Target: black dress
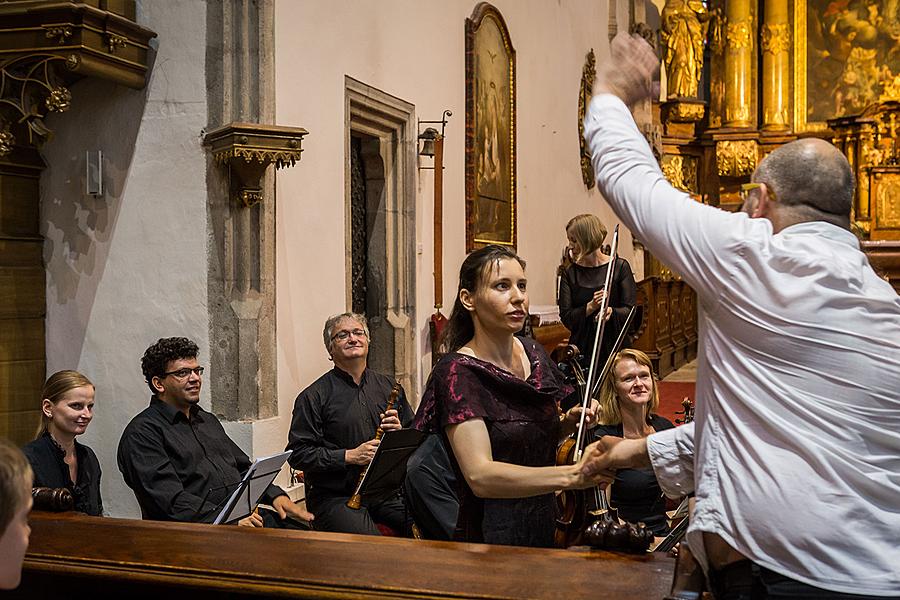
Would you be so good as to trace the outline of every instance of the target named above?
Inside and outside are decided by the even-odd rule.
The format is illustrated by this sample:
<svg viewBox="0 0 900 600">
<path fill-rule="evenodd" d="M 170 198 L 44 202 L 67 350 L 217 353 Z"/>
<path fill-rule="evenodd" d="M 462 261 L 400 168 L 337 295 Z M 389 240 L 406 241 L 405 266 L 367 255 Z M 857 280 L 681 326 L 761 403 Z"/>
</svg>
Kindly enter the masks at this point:
<svg viewBox="0 0 900 600">
<path fill-rule="evenodd" d="M 413 427 L 426 432 L 439 432 L 455 473 L 459 510 L 454 538 L 459 541 L 542 547 L 552 547 L 555 527 L 555 500 L 553 493 L 519 499 L 492 499 L 476 497 L 463 477 L 443 428 L 477 418 L 483 419 L 489 433 L 493 460 L 526 466 L 541 467 L 554 465 L 560 430 L 558 403 L 573 390 L 563 382 L 562 375 L 539 344 L 527 338 L 518 338 L 522 343 L 531 365 L 531 375 L 524 381 L 491 363 L 459 353 L 450 353 L 440 360 L 431 374 Z"/>
<path fill-rule="evenodd" d="M 618 510 L 619 516 L 626 521 L 634 523 L 643 522 L 657 536 L 665 536 L 669 531 L 665 511 L 666 502 L 652 468 L 646 469 L 619 469 L 611 488 L 611 505 Z M 593 431 L 594 441 L 604 436 L 623 437 L 623 427 L 621 423 L 617 425 L 598 425 Z M 668 419 L 651 413 L 650 423 L 654 430 L 659 431 L 675 427 Z"/>
<path fill-rule="evenodd" d="M 581 363 L 585 368 L 589 364 L 597 329 L 596 313 L 586 316 L 586 306 L 593 298 L 594 292 L 603 288 L 610 263 L 596 267 L 586 267 L 575 264 L 570 265 L 565 271 L 560 281 L 559 298 L 558 303 L 562 322 L 571 332 L 570 343 L 577 346 L 581 354 Z M 636 303 L 636 285 L 630 265 L 626 260 L 618 257 L 611 284 L 610 305 L 613 309 L 613 314 L 607 324 L 598 357 L 598 364 L 602 366 L 611 350 L 630 310 Z"/>
<path fill-rule="evenodd" d="M 22 449 L 30 463 L 34 474 L 34 487 L 68 488 L 73 496 L 75 510 L 93 516 L 102 516 L 103 510 L 100 489 L 101 470 L 98 459 L 92 449 L 75 441 L 75 448 L 77 460 L 77 484 L 72 482 L 69 473 L 69 466 L 64 462 L 65 452 L 46 431 L 42 436 L 26 445 Z"/>
</svg>

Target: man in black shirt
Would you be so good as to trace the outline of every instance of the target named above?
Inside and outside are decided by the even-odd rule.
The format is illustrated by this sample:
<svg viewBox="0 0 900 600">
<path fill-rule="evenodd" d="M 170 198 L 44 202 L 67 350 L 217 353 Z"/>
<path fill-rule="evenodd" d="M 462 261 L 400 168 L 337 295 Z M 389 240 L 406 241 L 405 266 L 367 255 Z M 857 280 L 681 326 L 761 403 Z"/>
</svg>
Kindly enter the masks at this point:
<svg viewBox="0 0 900 600">
<path fill-rule="evenodd" d="M 354 492 L 361 472 L 371 460 L 378 445 L 375 435 L 379 425 L 384 432 L 410 425 L 413 414 L 401 389 L 396 409 L 385 411 L 393 383 L 390 378 L 368 369 L 369 332 L 365 317 L 354 313 L 345 313 L 327 319 L 323 333 L 325 346 L 335 367 L 300 393 L 295 402 L 287 450 L 293 451 L 289 461 L 292 467 L 304 470 L 307 505 L 316 515 L 316 530 L 379 535 L 375 522 L 388 526 L 400 533 L 408 533 L 410 522 L 399 495 L 379 503 L 356 510 L 346 507 L 347 500 Z"/>
<path fill-rule="evenodd" d="M 160 339 L 146 351 L 142 359 L 142 370 L 152 394 L 149 406 L 132 419 L 124 431 L 118 447 L 118 465 L 126 483 L 135 492 L 144 519 L 212 523 L 251 465 L 250 459 L 227 435 L 218 419 L 198 406 L 204 368 L 197 362 L 198 346 L 188 338 L 177 337 Z M 276 509 L 279 518 L 269 511 L 251 515 L 238 523 L 247 526 L 282 526 L 287 515 L 305 521 L 312 519 L 311 515 L 293 503 L 280 487 L 270 485 L 262 500 Z"/>
</svg>

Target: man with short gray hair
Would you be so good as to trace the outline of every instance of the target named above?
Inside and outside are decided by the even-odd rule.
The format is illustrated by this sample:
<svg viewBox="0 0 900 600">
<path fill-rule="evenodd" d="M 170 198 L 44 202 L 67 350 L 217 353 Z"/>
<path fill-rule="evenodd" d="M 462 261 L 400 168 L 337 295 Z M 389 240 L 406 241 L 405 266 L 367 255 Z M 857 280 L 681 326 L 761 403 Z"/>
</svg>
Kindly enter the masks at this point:
<svg viewBox="0 0 900 600">
<path fill-rule="evenodd" d="M 776 149 L 763 160 L 752 177 L 742 214 L 731 214 L 697 202 L 668 184 L 627 108 L 650 96 L 652 74 L 659 61 L 645 41 L 622 34 L 611 43 L 612 59 L 598 72 L 596 93 L 585 120 L 585 137 L 591 147 L 599 189 L 623 222 L 650 250 L 697 291 L 699 332 L 696 420 L 692 424 L 653 434 L 642 440 L 603 438 L 603 449 L 589 455 L 587 471 L 651 465 L 664 492 L 675 496 L 694 492 L 696 503 L 687 536 L 719 600 L 777 598 L 856 599 L 900 596 L 900 299 L 890 285 L 875 274 L 849 227 L 854 177 L 847 159 L 832 145 L 819 139 L 801 139 Z"/>
<path fill-rule="evenodd" d="M 403 535 L 409 531 L 410 522 L 399 494 L 378 504 L 355 510 L 347 507 L 346 502 L 354 492 L 361 472 L 370 463 L 379 443 L 375 438 L 378 426 L 384 431 L 396 430 L 409 425 L 413 415 L 402 388 L 395 409 L 385 410 L 394 383 L 391 379 L 367 368 L 370 336 L 365 316 L 349 312 L 333 316 L 326 320 L 323 330 L 323 341 L 334 368 L 301 392 L 295 402 L 287 449 L 293 452 L 289 460 L 292 467 L 303 470 L 306 489 L 307 507 L 316 515 L 315 526 L 316 530 L 379 535 L 378 522 Z"/>
</svg>

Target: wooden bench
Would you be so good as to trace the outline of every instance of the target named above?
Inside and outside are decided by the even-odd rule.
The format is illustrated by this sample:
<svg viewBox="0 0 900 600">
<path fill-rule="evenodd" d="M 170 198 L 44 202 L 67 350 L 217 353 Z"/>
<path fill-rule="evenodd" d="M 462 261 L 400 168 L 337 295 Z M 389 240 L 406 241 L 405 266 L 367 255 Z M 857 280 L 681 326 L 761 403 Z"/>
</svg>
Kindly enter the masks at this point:
<svg viewBox="0 0 900 600">
<path fill-rule="evenodd" d="M 116 598 L 161 600 L 282 597 L 287 598 L 435 598 L 546 599 L 571 598 L 660 599 L 668 592 L 673 570 L 673 559 L 657 555 L 634 556 L 596 551 L 524 548 L 298 531 L 267 530 L 196 524 L 164 523 L 63 514 L 33 513 L 33 530 L 20 588 L 6 598 Z"/>
</svg>

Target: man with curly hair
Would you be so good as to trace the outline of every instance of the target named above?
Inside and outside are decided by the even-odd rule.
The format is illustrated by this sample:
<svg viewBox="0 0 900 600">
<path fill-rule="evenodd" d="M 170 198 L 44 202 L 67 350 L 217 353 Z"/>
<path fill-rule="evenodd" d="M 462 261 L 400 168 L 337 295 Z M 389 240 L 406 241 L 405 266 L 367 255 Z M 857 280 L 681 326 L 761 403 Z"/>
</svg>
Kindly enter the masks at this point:
<svg viewBox="0 0 900 600">
<path fill-rule="evenodd" d="M 132 419 L 124 431 L 118 447 L 118 464 L 125 481 L 134 491 L 144 519 L 212 523 L 252 463 L 250 459 L 227 435 L 217 417 L 198 406 L 204 369 L 198 362 L 199 347 L 186 337 L 161 338 L 146 350 L 141 362 L 143 374 L 152 393 L 149 406 Z M 283 490 L 272 484 L 263 496 L 263 502 L 274 507 L 279 518 L 269 511 L 253 514 L 240 521 L 239 525 L 259 527 L 280 527 L 288 516 L 309 522 L 313 516 L 293 503 Z"/>
</svg>

